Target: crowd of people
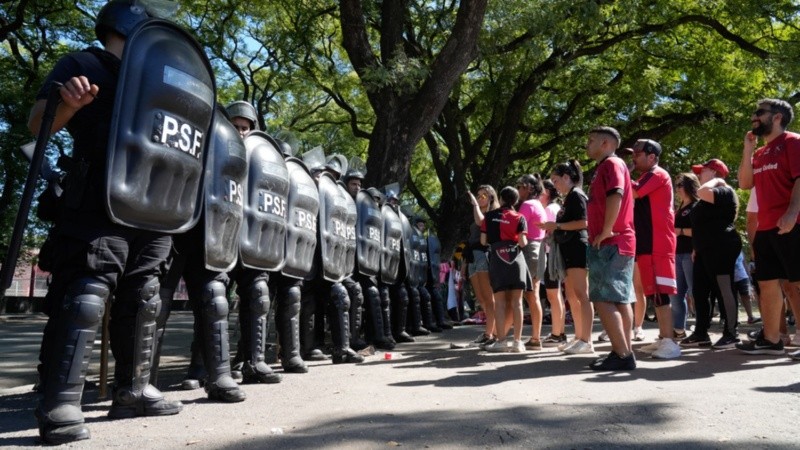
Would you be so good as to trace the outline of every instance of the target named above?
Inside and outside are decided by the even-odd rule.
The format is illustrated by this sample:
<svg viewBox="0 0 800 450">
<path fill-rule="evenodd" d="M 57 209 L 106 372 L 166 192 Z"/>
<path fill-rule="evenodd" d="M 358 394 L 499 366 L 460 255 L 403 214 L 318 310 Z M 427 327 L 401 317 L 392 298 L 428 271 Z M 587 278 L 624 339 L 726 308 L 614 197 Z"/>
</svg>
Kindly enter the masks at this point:
<svg viewBox="0 0 800 450">
<path fill-rule="evenodd" d="M 280 383 L 282 378 L 264 360 L 270 304 L 275 304 L 279 359 L 284 373 L 306 373 L 306 360 L 330 358 L 333 364 L 359 363 L 368 344 L 387 351 L 418 336 L 449 328 L 439 269 L 440 244 L 421 218 L 408 217 L 399 206 L 399 185 L 364 188 L 365 170 L 358 160 L 313 149 L 299 158 L 290 142 L 261 131 L 254 107 L 244 102 L 217 106 L 214 76 L 206 56 L 187 32 L 166 21 L 152 21 L 149 9 L 130 0 L 112 0 L 99 11 L 95 32 L 104 47 L 71 53 L 58 60 L 38 94 L 27 125 L 35 135 L 42 126 L 52 88 L 60 95 L 49 132 L 65 129 L 74 137 L 73 151 L 58 162 L 65 174 L 48 241 L 39 260 L 53 274 L 44 306 L 48 319 L 41 342 L 38 390 L 42 397 L 35 411 L 41 440 L 52 445 L 90 438 L 81 407 L 86 372 L 106 305 L 110 304 L 110 343 L 115 362 L 110 418 L 179 414 L 183 404 L 166 399 L 156 386 L 160 348 L 167 328 L 171 299 L 180 277 L 185 281 L 195 321 L 191 360 L 184 388 L 204 387 L 209 400 L 234 403 L 247 399 L 239 383 Z M 662 146 L 651 140 L 638 140 L 632 149 L 633 167 L 642 175 L 633 183 L 627 163 L 618 155 L 621 139 L 614 127 L 598 127 L 590 131 L 585 151 L 597 163 L 586 194 L 583 190 L 583 168 L 574 160 L 555 166 L 549 180 L 530 174 L 498 192 L 484 184 L 470 199 L 474 213 L 466 256 L 468 276 L 486 316 L 486 329 L 474 343 L 491 352 L 526 352 L 554 345 L 567 354 L 593 354 L 592 323 L 597 312 L 613 351 L 589 364 L 593 370 L 629 370 L 637 367 L 632 345 L 639 327 L 632 308 L 638 290 L 655 306 L 661 339 L 651 349 L 656 358 L 680 357 L 680 345 L 710 345 L 711 296 L 718 298 L 726 329 L 714 348 L 736 347 L 747 354 L 783 354 L 780 318 L 784 292 L 796 303 L 800 269 L 794 258 L 799 246 L 800 162 L 797 153 L 800 136 L 784 130 L 793 117 L 790 104 L 776 100 L 762 100 L 753 116 L 753 130 L 746 135 L 738 185 L 757 189 L 752 230 L 763 330 L 746 342 L 738 341 L 735 262 L 742 246 L 734 225 L 738 198 L 724 179 L 730 172 L 722 161 L 712 160 L 681 176 L 679 219 L 674 216 L 671 178 L 658 164 Z M 228 332 L 230 290 L 235 282 L 240 300 L 240 341 L 231 359 Z M 541 281 L 551 306 L 552 332 L 542 339 Z M 688 337 L 684 301 L 691 291 L 698 324 Z M 562 282 L 575 327 L 574 339 L 566 338 L 565 309 L 559 296 Z M 531 313 L 533 337 L 523 343 L 523 297 Z M 676 253 L 680 255 L 682 282 L 676 280 Z M 170 43 L 151 53 L 153 42 Z M 758 135 L 767 143 L 756 150 Z"/>
<path fill-rule="evenodd" d="M 629 370 L 637 367 L 631 342 L 644 340 L 642 328 L 648 304 L 654 309 L 659 331 L 656 341 L 637 349 L 657 359 L 680 358 L 683 347 L 734 348 L 745 354 L 785 354 L 784 346 L 799 343 L 800 338 L 791 339 L 786 329 L 786 306 L 798 308 L 799 264 L 792 260 L 799 248 L 800 188 L 796 182 L 800 173 L 799 135 L 785 130 L 793 117 L 793 107 L 783 100 L 762 99 L 752 117 L 752 129 L 746 133 L 738 180 L 741 189 L 751 189 L 746 233 L 751 244 L 750 269 L 746 268 L 742 240 L 736 226 L 738 195 L 726 179 L 731 175 L 726 163 L 717 158 L 692 166 L 692 171 L 671 176 L 659 163 L 663 147 L 652 139 L 638 139 L 632 148 L 620 148 L 621 137 L 613 127 L 598 127 L 590 132 L 586 147 L 588 156 L 597 162 L 587 195 L 583 190 L 583 170 L 576 159 L 555 165 L 548 180 L 531 173 L 500 190 L 499 203 L 494 187 L 482 184 L 471 198 L 474 219 L 466 250 L 466 274 L 486 315 L 485 331 L 471 344 L 492 352 L 521 352 L 553 347 L 566 354 L 595 354 L 591 329 L 596 311 L 604 328 L 597 341 L 611 341 L 612 351 L 589 364 L 592 370 Z M 742 342 L 738 331 L 740 302 L 746 311 L 748 325 L 763 321 L 753 313 L 756 297 L 765 325 Z M 542 307 L 538 302 L 539 282 L 544 284 L 550 309 L 551 333 L 541 339 Z M 532 327 L 531 338 L 524 345 L 519 331 L 524 302 L 529 306 Z M 563 292 L 575 328 L 572 340 L 566 337 Z M 722 335 L 713 341 L 709 331 L 716 308 L 720 316 Z M 691 312 L 697 318 L 692 330 L 687 323 Z M 800 360 L 800 350 L 789 355 Z M 765 143 L 756 150 L 758 137 Z"/>
</svg>

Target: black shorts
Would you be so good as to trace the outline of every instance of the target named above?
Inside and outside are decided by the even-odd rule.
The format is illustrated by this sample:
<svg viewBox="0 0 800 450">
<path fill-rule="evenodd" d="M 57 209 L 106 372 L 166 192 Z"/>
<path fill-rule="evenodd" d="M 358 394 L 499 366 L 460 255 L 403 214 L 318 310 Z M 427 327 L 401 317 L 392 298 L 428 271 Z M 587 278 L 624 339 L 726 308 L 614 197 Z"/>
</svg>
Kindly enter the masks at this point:
<svg viewBox="0 0 800 450">
<path fill-rule="evenodd" d="M 753 247 L 756 263 L 754 278 L 759 281 L 786 279 L 791 282 L 796 282 L 800 281 L 800 244 L 800 226 L 796 225 L 788 234 L 778 234 L 778 228 L 756 232 Z"/>
<path fill-rule="evenodd" d="M 578 268 L 586 269 L 587 265 L 586 252 L 588 245 L 580 239 L 573 238 L 562 244 L 559 244 L 559 248 L 563 257 L 565 269 Z"/>
</svg>

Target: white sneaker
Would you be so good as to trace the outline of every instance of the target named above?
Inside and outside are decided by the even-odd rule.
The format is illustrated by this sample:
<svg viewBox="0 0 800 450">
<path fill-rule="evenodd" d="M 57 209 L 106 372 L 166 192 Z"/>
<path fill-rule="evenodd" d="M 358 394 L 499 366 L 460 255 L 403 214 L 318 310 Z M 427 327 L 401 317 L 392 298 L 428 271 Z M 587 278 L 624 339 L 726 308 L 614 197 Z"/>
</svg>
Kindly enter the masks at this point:
<svg viewBox="0 0 800 450">
<path fill-rule="evenodd" d="M 641 351 L 647 353 L 652 353 L 654 352 L 660 347 L 661 338 L 658 338 L 655 342 L 651 343 L 640 348 L 638 349 Z"/>
<path fill-rule="evenodd" d="M 577 343 L 578 339 L 573 337 L 573 339 L 563 344 L 558 345 L 557 349 L 560 351 L 564 351 L 568 348 Z"/>
<path fill-rule="evenodd" d="M 598 337 L 598 341 L 601 342 L 609 342 L 610 340 L 606 331 L 604 330 L 603 330 Z"/>
<path fill-rule="evenodd" d="M 485 351 L 493 353 L 498 353 L 507 352 L 509 349 L 505 340 L 499 340 L 491 344 L 485 346 Z"/>
<path fill-rule="evenodd" d="M 642 328 L 640 327 L 636 327 L 638 328 L 634 328 L 633 336 L 632 340 L 637 342 L 642 341 L 645 339 L 645 335 Z"/>
<path fill-rule="evenodd" d="M 800 333 L 798 333 L 793 336 L 790 342 L 787 346 L 790 347 L 800 347 Z"/>
<path fill-rule="evenodd" d="M 525 344 L 520 340 L 514 340 L 511 346 L 510 351 L 514 353 L 521 353 L 526 351 Z"/>
<path fill-rule="evenodd" d="M 570 354 L 593 354 L 594 350 L 592 344 L 581 340 L 578 340 L 575 344 L 570 347 L 565 349 L 563 353 Z"/>
<path fill-rule="evenodd" d="M 673 359 L 681 357 L 681 350 L 680 346 L 671 339 L 665 338 L 667 339 L 660 339 L 658 348 L 652 352 L 651 357 L 659 359 Z"/>
</svg>

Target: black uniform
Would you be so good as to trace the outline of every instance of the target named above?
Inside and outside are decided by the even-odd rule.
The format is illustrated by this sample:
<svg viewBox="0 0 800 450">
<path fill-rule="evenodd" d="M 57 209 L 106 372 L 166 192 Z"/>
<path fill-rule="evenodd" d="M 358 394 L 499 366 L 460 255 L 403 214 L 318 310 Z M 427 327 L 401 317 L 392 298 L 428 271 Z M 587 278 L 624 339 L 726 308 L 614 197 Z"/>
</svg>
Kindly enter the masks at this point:
<svg viewBox="0 0 800 450">
<path fill-rule="evenodd" d="M 97 98 L 73 115 L 66 127 L 74 140 L 73 155 L 69 164 L 62 210 L 51 237 L 53 253 L 42 255 L 52 268 L 52 282 L 45 300 L 48 320 L 42 343 L 41 390 L 43 398 L 36 412 L 42 437 L 48 442 L 56 443 L 89 437 L 80 409 L 84 380 L 96 333 L 109 296 L 114 295 L 110 324 L 111 348 L 116 362 L 113 400 L 109 416 L 116 418 L 150 415 L 176 414 L 183 405 L 165 401 L 162 394 L 148 382 L 156 316 L 160 309 L 159 279 L 170 251 L 171 239 L 167 234 L 139 230 L 111 223 L 106 214 L 103 200 L 106 164 L 106 151 L 121 61 L 109 52 L 93 49 L 64 56 L 46 79 L 45 87 L 53 80 L 63 82 L 77 76 L 84 76 L 100 88 Z M 45 99 L 47 94 L 43 87 L 36 99 Z"/>
</svg>

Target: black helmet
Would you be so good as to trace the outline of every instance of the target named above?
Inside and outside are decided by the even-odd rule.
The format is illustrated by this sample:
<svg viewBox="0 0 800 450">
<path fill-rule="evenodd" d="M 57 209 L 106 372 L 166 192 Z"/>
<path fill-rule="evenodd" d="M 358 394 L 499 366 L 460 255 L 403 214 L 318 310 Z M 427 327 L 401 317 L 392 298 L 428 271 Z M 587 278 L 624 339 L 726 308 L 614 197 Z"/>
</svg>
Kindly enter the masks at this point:
<svg viewBox="0 0 800 450">
<path fill-rule="evenodd" d="M 348 182 L 351 178 L 355 178 L 363 180 L 365 178 L 366 170 L 365 164 L 361 158 L 355 156 L 350 159 L 348 163 L 348 167 L 344 176 L 343 177 L 343 182 Z"/>
<path fill-rule="evenodd" d="M 250 121 L 252 125 L 251 129 L 258 130 L 257 110 L 249 103 L 244 101 L 234 101 L 227 106 L 226 109 L 228 114 L 231 119 L 235 117 L 241 117 Z"/>
<path fill-rule="evenodd" d="M 145 6 L 139 0 L 112 0 L 102 7 L 97 16 L 95 28 L 95 32 L 97 39 L 104 44 L 108 31 L 113 31 L 118 33 L 123 36 L 127 37 L 134 28 L 141 22 L 150 17 Z"/>
<path fill-rule="evenodd" d="M 334 154 L 327 157 L 326 162 L 324 168 L 333 172 L 335 172 L 337 177 L 341 176 L 342 174 L 346 173 L 348 165 L 347 159 L 343 155 L 339 154 Z"/>
<path fill-rule="evenodd" d="M 379 204 L 383 204 L 385 201 L 385 197 L 383 193 L 381 191 L 374 187 L 370 187 L 366 189 L 367 193 L 373 197 Z"/>
</svg>

